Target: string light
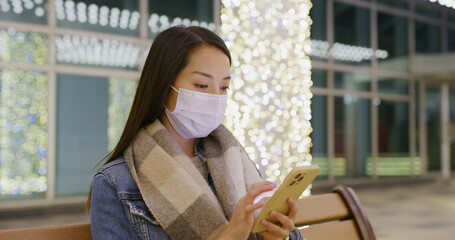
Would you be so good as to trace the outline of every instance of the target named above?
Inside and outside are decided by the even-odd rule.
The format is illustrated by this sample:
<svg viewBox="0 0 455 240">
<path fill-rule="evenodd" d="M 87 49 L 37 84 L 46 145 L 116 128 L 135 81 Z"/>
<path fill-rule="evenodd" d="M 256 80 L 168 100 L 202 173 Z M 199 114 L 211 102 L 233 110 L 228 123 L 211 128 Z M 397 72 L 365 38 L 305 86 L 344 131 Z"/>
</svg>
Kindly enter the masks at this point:
<svg viewBox="0 0 455 240">
<path fill-rule="evenodd" d="M 47 74 L 37 71 L 27 71 L 16 69 L 1 69 L 0 75 L 0 195 L 5 198 L 21 195 L 42 194 L 47 190 L 47 129 Z M 0 45 L 5 47 L 0 49 L 0 60 L 39 64 L 45 64 L 48 58 L 48 41 L 45 34 L 23 32 L 12 28 L 7 29 L 0 29 Z M 112 150 L 121 135 L 137 86 L 137 80 L 114 78 L 109 78 L 108 137 L 108 150 Z M 95 44 L 100 42 L 95 39 L 73 36 L 62 36 L 57 42 L 61 44 L 70 41 L 69 46 L 76 49 L 88 49 L 92 47 L 103 47 Z M 101 42 L 107 46 L 115 45 L 109 40 Z M 122 42 L 116 44 L 121 49 Z M 130 51 L 125 47 L 123 51 Z"/>
<path fill-rule="evenodd" d="M 122 133 L 129 114 L 136 90 L 138 81 L 133 79 L 109 78 L 109 97 L 108 120 L 108 151 L 112 151 L 118 142 Z"/>
<path fill-rule="evenodd" d="M 0 49 L 0 60 L 10 62 L 31 63 L 41 65 L 46 64 L 48 57 L 48 51 L 47 46 L 48 40 L 46 34 L 19 31 L 14 28 L 10 28 L 6 29 L 0 29 L 0 46 L 2 46 Z"/>
<path fill-rule="evenodd" d="M 1 84 L 0 105 L 0 195 L 7 196 L 24 195 L 34 193 L 41 193 L 47 190 L 47 185 L 46 174 L 47 170 L 47 75 L 41 72 L 35 71 L 31 71 L 2 69 L 0 72 L 0 86 Z"/>
<path fill-rule="evenodd" d="M 229 100 L 225 124 L 234 134 L 245 148 L 250 157 L 270 181 L 282 180 L 293 166 L 311 164 L 311 156 L 309 152 L 311 144 L 310 134 L 312 130 L 310 123 L 311 115 L 310 107 L 312 95 L 310 91 L 311 81 L 311 64 L 308 54 L 311 47 L 309 25 L 311 21 L 308 15 L 312 5 L 309 0 L 295 0 L 279 1 L 269 0 L 259 1 L 237 0 L 222 0 L 223 7 L 221 13 L 221 30 L 232 55 L 232 92 Z"/>
<path fill-rule="evenodd" d="M 370 60 L 373 56 L 379 59 L 386 59 L 388 56 L 388 51 L 379 49 L 375 50 L 371 48 L 350 45 L 346 44 L 338 43 L 334 43 L 332 47 L 330 47 L 329 43 L 326 41 L 311 39 L 311 51 L 309 51 L 309 55 L 313 57 L 317 57 L 321 58 L 326 59 L 331 55 L 333 59 L 338 60 L 352 62 L 361 62 L 366 60 Z"/>
<path fill-rule="evenodd" d="M 455 0 L 429 0 L 427 1 L 434 2 L 438 2 L 440 5 L 454 9 L 455 9 Z"/>
<path fill-rule="evenodd" d="M 140 13 L 137 11 L 131 11 L 127 9 L 110 8 L 106 6 L 99 6 L 93 3 L 88 6 L 83 2 L 80 2 L 76 5 L 73 0 L 55 0 L 55 8 L 57 19 L 62 20 L 60 21 L 66 20 L 74 23 L 77 19 L 80 23 L 84 23 L 88 22 L 93 25 L 108 26 L 115 29 L 115 28 L 135 30 L 138 28 L 140 17 Z M 212 31 L 216 31 L 216 25 L 213 23 L 208 23 L 203 21 L 191 20 L 186 18 L 182 19 L 178 17 L 171 19 L 166 15 L 160 15 L 153 12 L 149 17 L 147 24 L 153 37 L 160 32 L 170 27 L 178 25 L 191 26 L 199 26 L 207 28 Z"/>
<path fill-rule="evenodd" d="M 4 198 L 13 197 L 17 195 L 42 194 L 47 188 L 47 182 L 46 178 L 47 166 L 47 74 L 37 71 L 28 71 L 17 69 L 0 69 L 0 195 Z M 11 28 L 6 29 L 0 29 L 0 60 L 10 62 L 31 63 L 41 65 L 46 64 L 48 57 L 48 40 L 45 34 L 24 32 Z"/>
<path fill-rule="evenodd" d="M 17 15 L 33 13 L 38 17 L 43 17 L 45 13 L 43 6 L 43 1 L 41 0 L 31 1 L 33 0 L 0 0 L 0 10 L 4 12 L 10 12 Z"/>
<path fill-rule="evenodd" d="M 108 26 L 115 29 L 116 28 L 135 30 L 138 28 L 139 20 L 140 15 L 138 11 L 131 11 L 127 9 L 123 9 L 121 10 L 115 7 L 111 8 L 104 6 L 99 6 L 93 3 L 87 6 L 83 1 L 76 4 L 73 0 L 55 0 L 54 4 L 57 18 L 62 21 L 66 20 L 71 22 L 78 21 L 81 23 L 86 23 L 87 21 L 92 25 Z"/>
<path fill-rule="evenodd" d="M 155 13 L 151 14 L 148 21 L 148 25 L 152 34 L 152 35 L 156 35 L 160 32 L 170 27 L 178 25 L 191 26 L 198 26 L 206 28 L 212 31 L 216 31 L 216 25 L 213 23 L 207 23 L 203 21 L 191 20 L 187 18 L 181 19 L 180 17 L 176 17 L 172 19 L 165 15 L 159 15 Z"/>
<path fill-rule="evenodd" d="M 140 46 L 130 43 L 107 39 L 102 40 L 92 37 L 82 36 L 84 37 L 65 35 L 63 36 L 55 36 L 55 42 L 57 49 L 56 57 L 58 63 L 64 63 L 96 66 L 117 67 L 134 69 L 138 68 L 138 62 L 140 50 Z"/>
</svg>

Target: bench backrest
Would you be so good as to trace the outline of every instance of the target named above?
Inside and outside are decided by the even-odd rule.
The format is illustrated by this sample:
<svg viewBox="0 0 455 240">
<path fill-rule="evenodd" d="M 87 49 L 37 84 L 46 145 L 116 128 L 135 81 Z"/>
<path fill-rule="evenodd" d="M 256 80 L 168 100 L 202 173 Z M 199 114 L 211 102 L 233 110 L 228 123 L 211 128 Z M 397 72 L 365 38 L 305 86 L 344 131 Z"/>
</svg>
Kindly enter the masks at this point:
<svg viewBox="0 0 455 240">
<path fill-rule="evenodd" d="M 61 225 L 45 227 L 39 227 L 19 229 L 7 230 L 0 230 L 0 239 L 3 240 L 63 240 L 92 240 L 91 232 L 90 223 L 83 223 L 81 224 L 77 224 Z"/>
<path fill-rule="evenodd" d="M 373 230 L 360 202 L 355 193 L 351 188 L 344 186 L 338 186 L 332 190 L 332 193 L 315 195 L 297 200 L 299 210 L 296 217 L 295 226 L 299 227 L 306 240 L 330 240 L 334 239 L 341 240 L 376 240 Z M 82 224 L 76 224 L 9 230 L 4 230 L 0 231 L 0 239 L 29 240 L 58 240 L 62 239 L 69 240 L 92 240 L 91 233 L 90 223 L 84 223 Z"/>
<path fill-rule="evenodd" d="M 370 223 L 356 194 L 351 188 L 340 185 L 333 189 L 331 193 L 310 196 L 297 200 L 299 210 L 296 217 L 295 226 L 299 227 L 304 237 L 308 240 L 323 240 L 327 239 L 348 240 L 374 240 L 376 239 Z"/>
</svg>

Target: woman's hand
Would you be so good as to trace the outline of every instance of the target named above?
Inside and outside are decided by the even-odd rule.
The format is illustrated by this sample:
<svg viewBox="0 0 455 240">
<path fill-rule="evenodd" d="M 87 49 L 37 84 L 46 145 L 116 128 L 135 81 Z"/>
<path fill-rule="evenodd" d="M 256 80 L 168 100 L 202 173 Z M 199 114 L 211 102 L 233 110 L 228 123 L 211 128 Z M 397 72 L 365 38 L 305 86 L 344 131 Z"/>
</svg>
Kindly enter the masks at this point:
<svg viewBox="0 0 455 240">
<path fill-rule="evenodd" d="M 272 223 L 266 220 L 262 220 L 260 224 L 261 224 L 269 230 L 259 233 L 259 234 L 263 236 L 265 240 L 279 239 L 280 240 L 287 239 L 290 231 L 294 230 L 294 222 L 296 214 L 298 210 L 298 207 L 295 201 L 290 197 L 287 202 L 290 208 L 286 216 L 285 215 L 276 211 L 272 211 L 269 213 L 271 217 L 275 218 L 278 222 L 278 224 Z"/>
<path fill-rule="evenodd" d="M 251 231 L 254 221 L 253 212 L 260 208 L 265 204 L 261 201 L 255 204 L 253 203 L 255 198 L 260 194 L 264 192 L 272 190 L 276 185 L 275 183 L 267 181 L 262 182 L 253 184 L 244 197 L 240 199 L 226 228 L 220 235 L 217 239 L 234 239 L 238 240 L 247 239 Z"/>
</svg>

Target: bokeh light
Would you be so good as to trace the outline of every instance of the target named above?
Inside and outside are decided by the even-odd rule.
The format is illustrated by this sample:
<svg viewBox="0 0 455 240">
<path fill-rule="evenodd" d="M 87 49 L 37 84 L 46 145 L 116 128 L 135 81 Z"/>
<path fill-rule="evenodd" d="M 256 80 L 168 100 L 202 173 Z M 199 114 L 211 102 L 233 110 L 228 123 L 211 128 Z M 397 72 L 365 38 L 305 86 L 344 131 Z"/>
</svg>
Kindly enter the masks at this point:
<svg viewBox="0 0 455 240">
<path fill-rule="evenodd" d="M 0 0 L 0 10 L 3 12 L 8 13 L 12 13 L 18 15 L 29 14 L 33 14 L 33 13 L 38 17 L 40 18 L 44 16 L 46 12 L 45 11 L 45 7 L 42 0 L 34 0 L 36 1 L 28 0 Z"/>
<path fill-rule="evenodd" d="M 455 9 L 455 0 L 428 0 L 426 1 L 434 2 L 438 2 L 440 5 L 445 6 L 450 8 Z"/>
<path fill-rule="evenodd" d="M 170 27 L 179 25 L 188 26 L 198 26 L 206 28 L 212 31 L 216 31 L 216 25 L 213 23 L 208 23 L 203 21 L 191 20 L 187 18 L 184 18 L 176 17 L 172 19 L 165 15 L 161 15 L 154 13 L 152 13 L 149 18 L 147 23 L 149 27 L 151 35 L 155 36 L 159 33 Z"/>
<path fill-rule="evenodd" d="M 329 56 L 332 56 L 334 60 L 337 60 L 349 62 L 355 62 L 359 63 L 365 61 L 369 61 L 373 56 L 378 59 L 386 59 L 388 56 L 388 51 L 379 49 L 375 50 L 371 48 L 356 46 L 345 44 L 335 42 L 332 46 L 326 41 L 311 39 L 311 50 L 308 52 L 309 56 L 316 57 L 324 59 L 328 59 Z"/>
<path fill-rule="evenodd" d="M 140 13 L 137 11 L 133 11 L 126 9 L 121 10 L 115 7 L 111 8 L 104 6 L 100 6 L 94 3 L 88 5 L 83 2 L 78 2 L 77 4 L 72 0 L 55 0 L 54 2 L 57 19 L 72 22 L 78 21 L 81 23 L 86 23 L 87 21 L 92 25 L 108 26 L 115 29 L 117 28 L 126 29 L 127 27 L 131 30 L 137 30 L 139 23 Z"/>
<path fill-rule="evenodd" d="M 310 123 L 311 115 L 311 63 L 308 54 L 311 49 L 309 11 L 312 5 L 309 0 L 296 0 L 278 1 L 270 0 L 258 1 L 236 0 L 222 0 L 221 30 L 232 55 L 232 80 L 230 97 L 225 121 L 225 125 L 231 130 L 245 148 L 250 157 L 269 181 L 281 181 L 294 166 L 311 164 L 311 157 L 310 153 L 311 141 L 309 136 L 312 130 Z"/>
<path fill-rule="evenodd" d="M 122 68 L 137 69 L 138 65 L 140 49 L 139 45 L 116 40 L 104 39 L 100 39 L 93 37 L 64 35 L 55 37 L 56 50 L 56 58 L 58 63 L 62 63 L 80 65 L 85 65 Z"/>
<path fill-rule="evenodd" d="M 47 63 L 48 53 L 48 40 L 46 35 L 40 33 L 26 32 L 17 30 L 13 28 L 6 29 L 0 29 L 0 60 L 8 62 L 30 63 L 42 65 Z"/>
<path fill-rule="evenodd" d="M 2 198 L 6 198 L 43 192 L 47 191 L 47 182 L 46 178 L 47 168 L 47 143 L 48 139 L 47 132 L 48 115 L 47 110 L 47 74 L 37 71 L 31 71 L 3 69 L 0 72 L 0 194 Z"/>
<path fill-rule="evenodd" d="M 138 81 L 134 79 L 109 78 L 109 97 L 108 120 L 108 151 L 112 151 L 118 142 L 122 133 L 130 111 L 134 97 L 137 87 Z"/>
</svg>

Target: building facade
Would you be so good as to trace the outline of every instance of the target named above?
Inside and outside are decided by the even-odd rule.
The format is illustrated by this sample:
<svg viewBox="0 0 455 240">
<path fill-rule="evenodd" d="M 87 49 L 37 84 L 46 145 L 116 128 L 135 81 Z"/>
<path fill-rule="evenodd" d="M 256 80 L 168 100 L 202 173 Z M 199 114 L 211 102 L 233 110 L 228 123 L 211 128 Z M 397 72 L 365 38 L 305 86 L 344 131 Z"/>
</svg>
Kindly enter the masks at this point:
<svg viewBox="0 0 455 240">
<path fill-rule="evenodd" d="M 313 20 L 311 35 L 313 41 L 312 48 L 313 81 L 312 118 L 313 162 L 327 167 L 326 178 L 331 181 L 341 178 L 370 177 L 374 179 L 396 176 L 421 176 L 431 172 L 447 179 L 455 166 L 455 160 L 452 141 L 454 137 L 454 88 L 452 82 L 454 78 L 455 17 L 454 2 L 444 6 L 436 1 L 390 1 L 386 0 L 368 1 L 336 0 L 313 1 L 311 16 Z"/>
</svg>

